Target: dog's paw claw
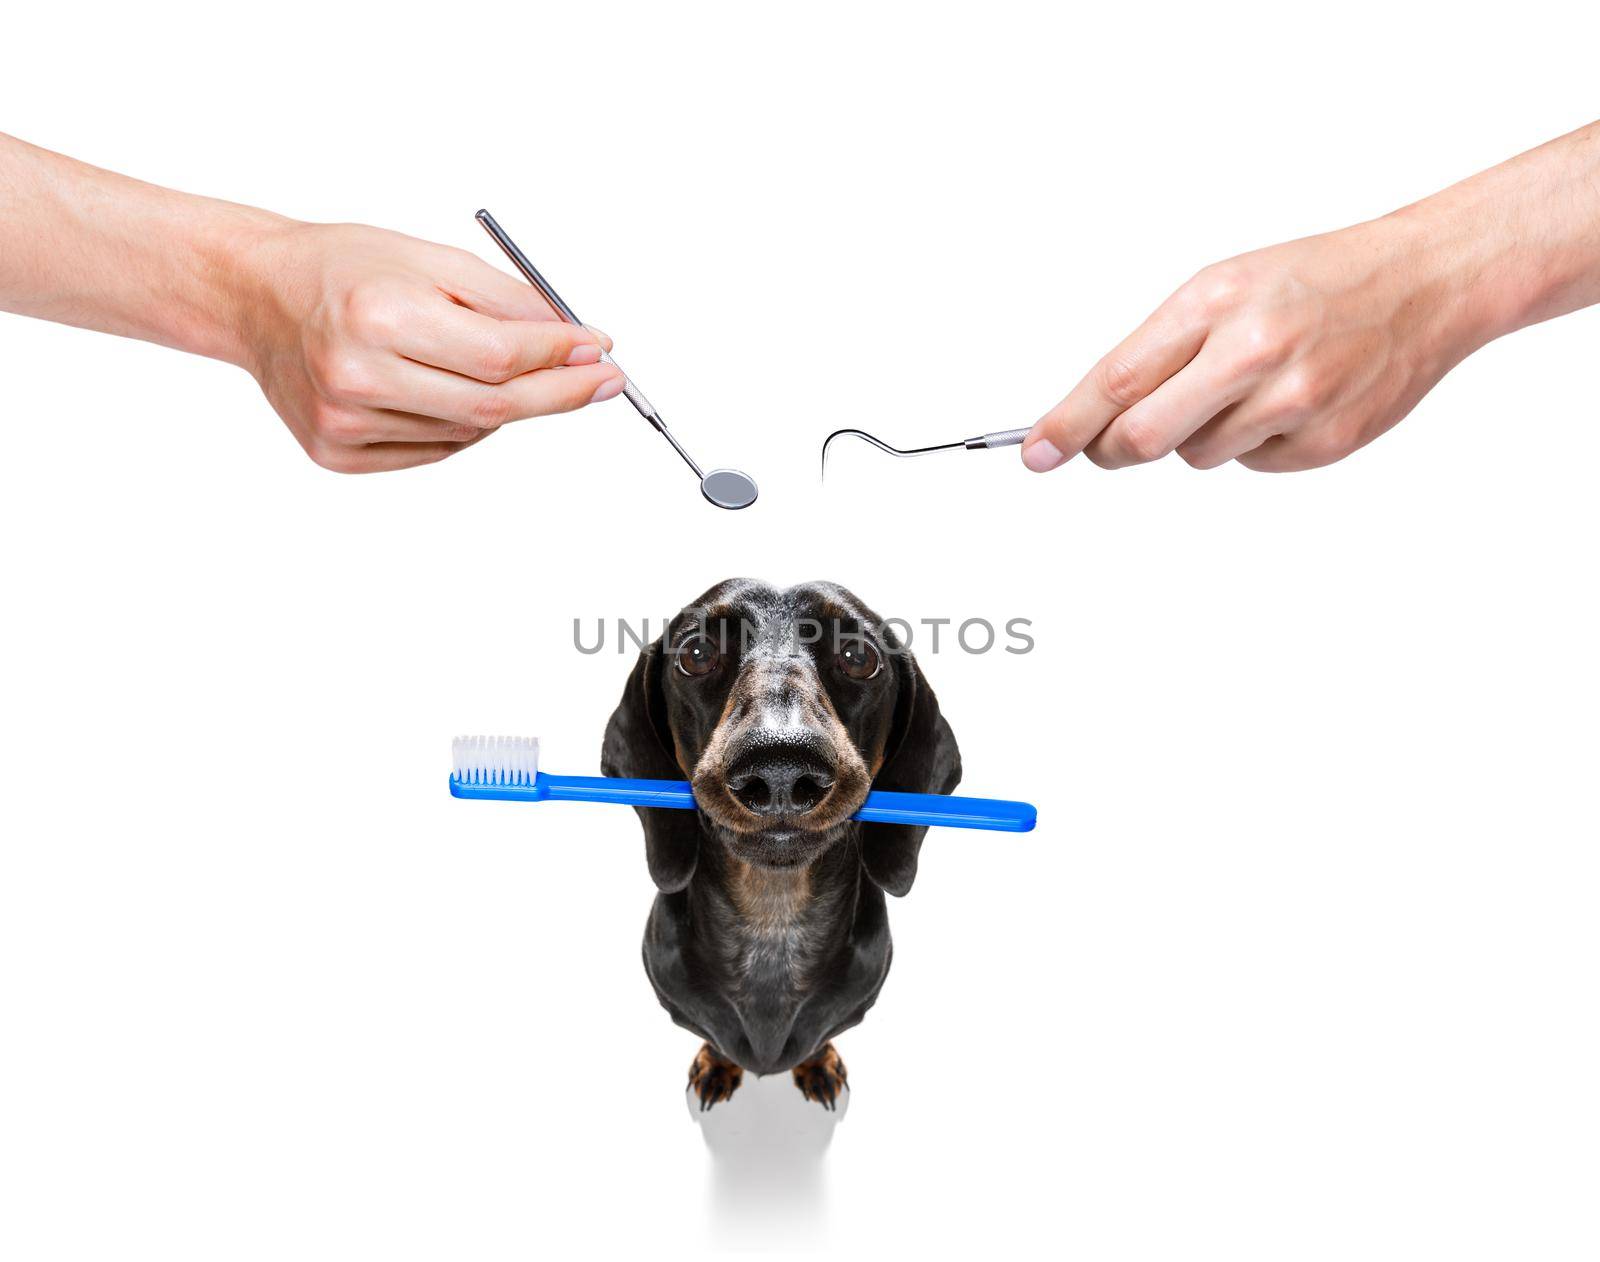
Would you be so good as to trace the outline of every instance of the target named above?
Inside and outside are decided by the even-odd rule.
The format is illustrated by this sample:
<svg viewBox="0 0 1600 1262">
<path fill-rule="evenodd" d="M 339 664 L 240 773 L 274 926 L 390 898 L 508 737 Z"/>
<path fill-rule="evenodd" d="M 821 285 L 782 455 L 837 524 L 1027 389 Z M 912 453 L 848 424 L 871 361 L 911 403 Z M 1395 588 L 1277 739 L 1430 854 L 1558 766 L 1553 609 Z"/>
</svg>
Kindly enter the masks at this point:
<svg viewBox="0 0 1600 1262">
<path fill-rule="evenodd" d="M 703 1044 L 690 1066 L 686 1091 L 695 1091 L 699 1101 L 699 1112 L 709 1111 L 716 1103 L 729 1099 L 742 1083 L 743 1071 L 741 1067 L 718 1056 L 708 1044 Z"/>
<path fill-rule="evenodd" d="M 837 1102 L 841 1092 L 849 1090 L 847 1069 L 832 1044 L 828 1042 L 815 1057 L 794 1067 L 792 1073 L 796 1085 L 806 1100 L 819 1103 L 831 1111 L 837 1111 Z"/>
</svg>

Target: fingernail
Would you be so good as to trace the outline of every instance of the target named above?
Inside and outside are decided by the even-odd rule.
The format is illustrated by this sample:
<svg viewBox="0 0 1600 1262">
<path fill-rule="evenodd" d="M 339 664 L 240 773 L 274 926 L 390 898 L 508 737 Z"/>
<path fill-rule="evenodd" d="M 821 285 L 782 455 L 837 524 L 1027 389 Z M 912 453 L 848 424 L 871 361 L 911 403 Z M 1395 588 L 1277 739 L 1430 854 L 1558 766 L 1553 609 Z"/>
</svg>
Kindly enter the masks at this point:
<svg viewBox="0 0 1600 1262">
<path fill-rule="evenodd" d="M 605 401 L 615 397 L 623 390 L 623 378 L 619 375 L 610 378 L 600 385 L 591 397 L 590 402 L 593 403 Z"/>
<path fill-rule="evenodd" d="M 1022 455 L 1025 466 L 1033 472 L 1044 472 L 1053 469 L 1063 462 L 1063 457 L 1058 448 L 1047 439 L 1041 439 L 1024 448 Z"/>
<path fill-rule="evenodd" d="M 574 347 L 565 361 L 567 366 L 577 366 L 598 363 L 601 357 L 601 347 L 595 344 L 581 344 Z"/>
</svg>

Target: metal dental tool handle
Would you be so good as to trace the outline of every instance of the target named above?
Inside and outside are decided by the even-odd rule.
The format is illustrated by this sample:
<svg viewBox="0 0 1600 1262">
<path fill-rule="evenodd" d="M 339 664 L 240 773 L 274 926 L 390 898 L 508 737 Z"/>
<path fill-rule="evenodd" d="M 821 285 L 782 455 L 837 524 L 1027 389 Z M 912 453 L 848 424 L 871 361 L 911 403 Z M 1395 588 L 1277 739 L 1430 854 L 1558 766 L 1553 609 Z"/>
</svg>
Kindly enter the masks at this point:
<svg viewBox="0 0 1600 1262">
<path fill-rule="evenodd" d="M 583 323 L 486 209 L 479 209 L 476 218 L 523 276 L 536 287 L 551 306 L 565 321 L 581 327 Z M 602 351 L 601 359 L 622 371 L 624 382 L 623 394 L 646 421 L 662 435 L 702 482 L 706 475 L 669 430 L 654 407 L 609 354 Z"/>
<path fill-rule="evenodd" d="M 825 478 L 829 450 L 834 439 L 846 436 L 855 437 L 888 454 L 903 458 L 962 448 L 970 450 L 989 449 L 1019 445 L 1032 430 L 1025 428 L 992 432 L 967 439 L 912 449 L 899 449 L 861 429 L 847 428 L 832 432 L 823 442 L 821 458 L 822 473 Z"/>
<path fill-rule="evenodd" d="M 992 432 L 965 440 L 962 445 L 967 449 L 990 449 L 1011 446 L 1020 444 L 1031 431 L 1031 427 L 1004 431 Z"/>
</svg>

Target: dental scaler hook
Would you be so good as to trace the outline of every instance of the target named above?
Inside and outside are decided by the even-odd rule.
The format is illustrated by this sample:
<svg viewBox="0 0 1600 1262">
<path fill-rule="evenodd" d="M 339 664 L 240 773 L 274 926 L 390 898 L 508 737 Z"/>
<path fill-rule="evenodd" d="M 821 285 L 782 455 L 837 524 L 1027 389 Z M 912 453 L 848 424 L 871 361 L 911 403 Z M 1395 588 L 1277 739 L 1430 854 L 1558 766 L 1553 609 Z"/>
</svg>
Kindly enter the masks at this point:
<svg viewBox="0 0 1600 1262">
<path fill-rule="evenodd" d="M 971 450 L 999 448 L 1020 444 L 1029 432 L 1029 428 L 993 432 L 962 440 L 912 449 L 898 449 L 860 428 L 844 428 L 833 432 L 825 439 L 821 453 L 822 476 L 825 480 L 829 447 L 835 439 L 844 436 L 856 437 L 885 453 L 898 457 L 910 457 L 959 448 Z"/>
</svg>

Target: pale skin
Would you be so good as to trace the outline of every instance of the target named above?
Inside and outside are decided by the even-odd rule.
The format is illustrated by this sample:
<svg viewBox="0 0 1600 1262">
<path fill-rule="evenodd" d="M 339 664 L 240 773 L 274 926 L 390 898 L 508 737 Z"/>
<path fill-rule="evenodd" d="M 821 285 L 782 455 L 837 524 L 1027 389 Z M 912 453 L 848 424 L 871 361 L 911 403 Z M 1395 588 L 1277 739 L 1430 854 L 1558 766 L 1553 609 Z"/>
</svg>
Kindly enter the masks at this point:
<svg viewBox="0 0 1600 1262">
<path fill-rule="evenodd" d="M 535 291 L 469 253 L 365 226 L 306 224 L 264 211 L 150 186 L 0 135 L 0 308 L 160 343 L 231 362 L 249 371 L 312 460 L 338 472 L 371 472 L 431 463 L 473 444 L 508 422 L 580 408 L 621 392 L 621 374 L 599 358 L 605 335 L 560 323 Z M 1274 246 L 1208 267 L 1179 289 L 1034 426 L 1021 451 L 1027 468 L 1047 472 L 1081 453 L 1105 469 L 1145 463 L 1175 452 L 1198 469 L 1236 461 L 1254 470 L 1289 471 L 1333 464 L 1397 424 L 1456 363 L 1505 333 L 1600 301 L 1600 128 L 1597 122 L 1385 217 L 1328 234 Z"/>
<path fill-rule="evenodd" d="M 1081 455 L 1107 470 L 1149 462 L 1175 453 L 1195 468 L 1212 468 L 1233 460 L 1254 471 L 1308 470 L 1341 460 L 1399 423 L 1450 369 L 1485 344 L 1514 330 L 1600 302 L 1600 124 L 1596 122 L 1385 217 L 1327 234 L 1265 248 L 1206 268 L 1179 289 L 1034 426 L 1021 449 L 1025 466 L 1041 473 Z"/>
<path fill-rule="evenodd" d="M 535 289 L 467 252 L 372 227 L 305 223 L 253 208 L 158 188 L 0 135 L 0 309 L 158 343 L 232 363 L 250 372 L 293 435 L 315 463 L 342 473 L 376 472 L 432 463 L 470 446 L 511 421 L 574 410 L 621 393 L 622 373 L 599 357 L 612 343 L 603 333 L 559 321 Z"/>
</svg>

